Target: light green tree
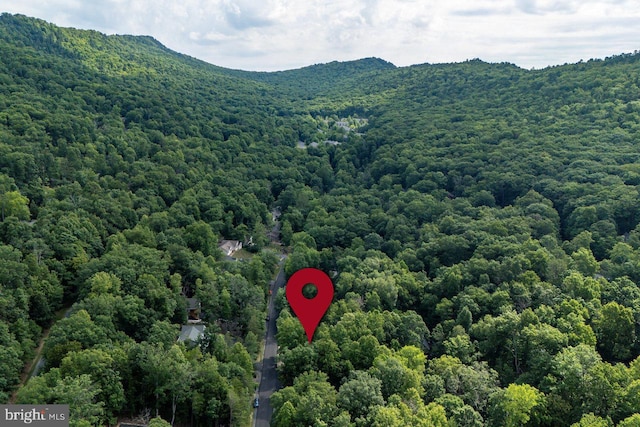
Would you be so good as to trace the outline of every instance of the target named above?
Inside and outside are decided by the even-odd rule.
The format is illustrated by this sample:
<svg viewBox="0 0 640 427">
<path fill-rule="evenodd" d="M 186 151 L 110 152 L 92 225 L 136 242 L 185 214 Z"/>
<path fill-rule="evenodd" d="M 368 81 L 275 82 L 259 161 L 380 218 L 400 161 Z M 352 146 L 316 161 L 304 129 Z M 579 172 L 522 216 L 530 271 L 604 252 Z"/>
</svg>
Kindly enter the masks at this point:
<svg viewBox="0 0 640 427">
<path fill-rule="evenodd" d="M 28 205 L 29 201 L 27 197 L 21 195 L 19 191 L 10 191 L 0 195 L 0 220 L 3 221 L 10 216 L 14 216 L 22 220 L 28 220 L 30 216 Z"/>
<path fill-rule="evenodd" d="M 544 394 L 534 387 L 527 384 L 510 384 L 507 388 L 494 393 L 490 398 L 490 419 L 493 425 L 497 426 L 514 427 L 523 426 L 527 424 L 531 418 L 532 413 L 535 408 L 544 405 Z"/>
<path fill-rule="evenodd" d="M 619 423 L 618 422 L 618 427 L 640 427 L 640 414 L 636 413 L 631 416 L 626 418 Z"/>
<path fill-rule="evenodd" d="M 155 417 L 150 420 L 148 424 L 148 427 L 171 427 L 171 424 L 160 417 Z"/>
<path fill-rule="evenodd" d="M 613 423 L 610 419 L 606 419 L 595 415 L 591 413 L 583 415 L 579 422 L 572 424 L 571 427 L 613 427 Z"/>
</svg>

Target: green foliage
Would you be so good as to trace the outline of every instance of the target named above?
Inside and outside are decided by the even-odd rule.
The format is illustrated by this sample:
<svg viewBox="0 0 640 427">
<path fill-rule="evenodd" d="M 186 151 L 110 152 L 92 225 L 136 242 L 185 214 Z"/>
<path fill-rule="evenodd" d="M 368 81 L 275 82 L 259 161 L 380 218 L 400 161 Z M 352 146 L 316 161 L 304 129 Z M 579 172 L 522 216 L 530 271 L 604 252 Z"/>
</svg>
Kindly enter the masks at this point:
<svg viewBox="0 0 640 427">
<path fill-rule="evenodd" d="M 282 389 L 271 396 L 271 403 L 274 409 L 274 419 L 278 425 L 282 425 L 286 422 L 291 422 L 287 425 L 312 425 L 318 423 L 330 423 L 338 413 L 336 405 L 337 392 L 333 386 L 328 382 L 325 374 L 316 372 L 305 372 L 297 377 L 293 385 Z"/>
<path fill-rule="evenodd" d="M 150 420 L 148 424 L 148 427 L 169 427 L 172 425 L 171 424 L 160 417 L 155 417 Z"/>
<path fill-rule="evenodd" d="M 353 371 L 349 379 L 341 385 L 338 391 L 337 400 L 338 407 L 347 411 L 354 419 L 368 415 L 373 407 L 385 405 L 381 389 L 382 382 L 365 372 L 359 371 Z"/>
<path fill-rule="evenodd" d="M 621 421 L 618 425 L 620 427 L 635 427 L 640 426 L 640 414 L 635 414 Z"/>
<path fill-rule="evenodd" d="M 96 394 L 96 399 L 104 404 L 104 409 L 107 416 L 111 417 L 117 414 L 122 409 L 125 399 L 121 375 L 117 370 L 118 368 L 112 357 L 107 353 L 101 350 L 88 349 L 80 352 L 73 352 L 67 355 L 62 361 L 60 371 L 63 378 L 84 375 L 89 375 L 93 383 L 100 391 Z"/>
<path fill-rule="evenodd" d="M 491 405 L 490 414 L 492 425 L 501 426 L 521 426 L 525 425 L 530 421 L 532 412 L 537 408 L 544 405 L 544 395 L 535 388 L 527 384 L 522 385 L 514 384 L 510 384 L 507 388 L 498 392 L 491 396 Z"/>
<path fill-rule="evenodd" d="M 88 374 L 82 374 L 78 376 L 72 376 L 62 377 L 57 369 L 53 369 L 42 376 L 36 377 L 20 390 L 15 401 L 20 404 L 44 404 L 42 403 L 68 404 L 70 409 L 70 426 L 98 425 L 105 422 L 104 403 L 99 401 L 97 397 L 101 390 Z"/>
<path fill-rule="evenodd" d="M 10 191 L 0 195 L 0 220 L 5 221 L 5 219 L 12 216 L 22 220 L 27 220 L 30 216 L 28 205 L 29 201 L 27 197 L 21 195 L 19 191 Z"/>
<path fill-rule="evenodd" d="M 572 424 L 572 427 L 610 427 L 613 425 L 611 421 L 601 417 L 595 415 L 591 413 L 583 415 L 579 422 Z"/>
<path fill-rule="evenodd" d="M 0 355 L 3 357 L 0 357 L 0 397 L 7 399 L 9 393 L 18 382 L 20 369 L 22 365 L 22 360 L 23 350 L 20 344 L 10 332 L 6 322 L 0 322 Z"/>
<path fill-rule="evenodd" d="M 600 314 L 594 321 L 594 330 L 598 338 L 599 347 L 604 357 L 619 360 L 627 360 L 631 355 L 631 346 L 635 340 L 635 331 L 633 313 L 630 308 L 624 307 L 615 302 L 610 302 L 602 307 Z"/>
<path fill-rule="evenodd" d="M 52 327 L 44 345 L 45 371 L 18 390 L 18 402 L 80 402 L 72 415 L 73 425 L 114 424 L 116 416 L 152 409 L 156 424 L 243 425 L 249 422 L 254 363 L 265 328 L 266 302 L 280 256 L 271 251 L 272 210 L 278 209 L 286 275 L 305 267 L 318 267 L 334 278 L 335 298 L 309 345 L 299 322 L 289 311 L 282 291 L 277 292 L 280 390 L 272 396 L 273 425 L 614 425 L 636 425 L 640 342 L 640 215 L 637 156 L 640 56 L 633 54 L 534 71 L 478 61 L 397 68 L 376 58 L 275 73 L 254 73 L 222 69 L 173 52 L 148 37 L 114 36 L 63 28 L 23 16 L 4 14 L 0 17 L 0 298 L 0 400 L 7 401 L 25 363 L 30 362 L 43 329 Z M 206 335 L 195 345 L 177 344 L 176 335 L 187 316 L 185 297 L 197 297 Z M 242 240 L 251 259 L 228 262 L 217 248 L 219 238 Z M 62 307 L 71 311 L 54 323 Z"/>
</svg>

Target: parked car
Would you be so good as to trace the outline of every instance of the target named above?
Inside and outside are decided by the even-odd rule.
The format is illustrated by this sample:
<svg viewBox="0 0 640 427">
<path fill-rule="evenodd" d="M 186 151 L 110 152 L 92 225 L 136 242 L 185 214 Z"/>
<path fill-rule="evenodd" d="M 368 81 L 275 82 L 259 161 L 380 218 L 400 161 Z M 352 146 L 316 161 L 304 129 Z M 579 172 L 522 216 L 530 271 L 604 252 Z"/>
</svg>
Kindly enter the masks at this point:
<svg viewBox="0 0 640 427">
<path fill-rule="evenodd" d="M 253 407 L 255 408 L 259 407 L 259 399 L 257 398 L 256 397 L 253 403 Z"/>
</svg>

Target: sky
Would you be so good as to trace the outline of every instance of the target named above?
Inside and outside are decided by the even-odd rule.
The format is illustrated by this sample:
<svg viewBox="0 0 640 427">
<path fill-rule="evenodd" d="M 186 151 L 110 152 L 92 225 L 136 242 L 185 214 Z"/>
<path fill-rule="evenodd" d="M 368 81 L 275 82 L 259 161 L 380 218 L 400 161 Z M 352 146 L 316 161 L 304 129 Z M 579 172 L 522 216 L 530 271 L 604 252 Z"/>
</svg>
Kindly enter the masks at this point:
<svg viewBox="0 0 640 427">
<path fill-rule="evenodd" d="M 321 63 L 378 57 L 400 66 L 417 64 L 458 62 L 478 58 L 488 62 L 510 62 L 527 69 L 570 63 L 640 50 L 640 1 L 634 0 L 6 0 L 0 0 L 0 11 L 37 17 L 61 26 L 96 30 L 109 34 L 150 35 L 171 49 L 223 67 L 255 71 L 270 71 L 290 69 Z"/>
</svg>

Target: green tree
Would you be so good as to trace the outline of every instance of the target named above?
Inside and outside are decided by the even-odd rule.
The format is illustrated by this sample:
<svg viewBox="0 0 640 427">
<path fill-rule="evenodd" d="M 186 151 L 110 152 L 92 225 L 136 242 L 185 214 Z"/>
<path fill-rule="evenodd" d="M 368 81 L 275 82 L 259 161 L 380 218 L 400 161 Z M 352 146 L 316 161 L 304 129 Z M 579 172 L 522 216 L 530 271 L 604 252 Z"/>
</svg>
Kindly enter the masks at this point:
<svg viewBox="0 0 640 427">
<path fill-rule="evenodd" d="M 590 413 L 583 415 L 579 422 L 572 424 L 571 427 L 613 427 L 613 424 L 610 419 L 603 418 Z"/>
<path fill-rule="evenodd" d="M 597 271 L 599 266 L 597 261 L 593 255 L 590 249 L 586 248 L 578 248 L 575 252 L 571 254 L 572 264 L 576 270 L 582 274 L 586 277 L 592 277 Z"/>
<path fill-rule="evenodd" d="M 278 316 L 277 323 L 277 331 L 276 338 L 281 349 L 292 349 L 303 344 L 306 340 L 306 336 L 303 328 L 299 320 L 291 315 L 288 311 L 284 311 Z"/>
<path fill-rule="evenodd" d="M 30 218 L 30 214 L 28 206 L 29 202 L 28 198 L 24 196 L 18 191 L 9 191 L 0 195 L 0 217 L 1 221 L 5 221 L 6 218 L 12 216 L 16 217 L 22 220 L 27 220 Z"/>
<path fill-rule="evenodd" d="M 455 425 L 470 427 L 482 427 L 484 424 L 482 416 L 470 406 L 464 403 L 464 402 L 460 397 L 449 394 L 444 394 L 433 401 L 445 408 L 446 414 L 451 423 L 455 423 Z"/>
<path fill-rule="evenodd" d="M 628 360 L 631 356 L 632 346 L 635 340 L 635 330 L 633 313 L 630 308 L 622 306 L 614 301 L 603 306 L 599 314 L 594 320 L 594 329 L 598 342 L 598 348 L 605 358 L 616 360 Z"/>
<path fill-rule="evenodd" d="M 293 405 L 290 401 L 286 401 L 279 409 L 274 415 L 274 419 L 273 424 L 276 427 L 286 427 L 294 425 L 294 420 L 296 416 L 296 411 Z"/>
<path fill-rule="evenodd" d="M 210 225 L 201 220 L 188 225 L 185 229 L 184 236 L 185 241 L 190 248 L 194 251 L 200 251 L 205 256 L 213 255 L 217 248 L 217 238 L 210 226 Z"/>
<path fill-rule="evenodd" d="M 601 362 L 601 358 L 594 348 L 584 344 L 579 344 L 578 346 L 565 348 L 553 357 L 549 373 L 541 384 L 541 389 L 547 396 L 552 412 L 552 422 L 561 423 L 579 419 L 583 404 L 587 398 L 586 393 L 590 389 L 588 372 Z M 605 396 L 600 395 L 598 399 L 604 399 Z"/>
<path fill-rule="evenodd" d="M 105 330 L 94 322 L 86 310 L 80 310 L 70 316 L 59 321 L 52 327 L 50 334 L 44 346 L 44 354 L 47 361 L 47 365 L 51 367 L 57 367 L 68 352 L 91 348 L 99 344 L 106 344 L 110 341 L 107 337 Z"/>
<path fill-rule="evenodd" d="M 317 362 L 318 356 L 314 347 L 307 345 L 301 345 L 291 349 L 284 350 L 280 353 L 279 360 L 281 363 L 278 369 L 279 377 L 284 384 L 292 384 L 297 376 L 305 372 L 313 371 L 317 370 Z"/>
<path fill-rule="evenodd" d="M 600 283 L 591 277 L 585 277 L 581 274 L 576 272 L 571 273 L 564 279 L 563 284 L 564 289 L 574 298 L 581 298 L 585 301 L 588 301 L 600 298 L 601 292 L 601 287 Z"/>
<path fill-rule="evenodd" d="M 121 280 L 113 274 L 104 272 L 99 272 L 90 277 L 86 285 L 89 296 L 97 296 L 106 294 L 115 295 L 121 295 Z"/>
<path fill-rule="evenodd" d="M 462 326 L 468 332 L 473 322 L 472 314 L 468 307 L 464 306 L 459 312 L 457 316 L 456 321 L 457 324 Z"/>
<path fill-rule="evenodd" d="M 106 416 L 110 418 L 116 415 L 122 408 L 125 402 L 125 397 L 120 374 L 117 369 L 115 362 L 109 354 L 101 350 L 93 349 L 88 349 L 80 352 L 73 352 L 68 354 L 62 361 L 60 369 L 63 378 L 85 375 L 89 375 L 93 383 L 100 391 L 96 396 L 98 402 L 103 402 Z"/>
<path fill-rule="evenodd" d="M 337 392 L 329 382 L 327 376 L 321 372 L 314 371 L 301 374 L 295 380 L 293 386 L 287 387 L 271 395 L 271 403 L 274 409 L 274 419 L 282 422 L 293 419 L 293 425 L 312 425 L 318 423 L 324 423 L 329 424 L 338 414 L 336 403 Z M 285 411 L 281 416 L 281 410 Z M 293 406 L 294 412 L 290 411 Z"/>
<path fill-rule="evenodd" d="M 95 383 L 93 383 L 90 376 L 86 374 L 78 376 L 72 376 L 60 379 L 53 388 L 50 399 L 51 403 L 64 404 L 68 404 L 70 409 L 70 426 L 84 426 L 83 422 L 87 422 L 91 425 L 99 425 L 104 418 L 104 404 L 99 401 L 97 397 L 101 390 Z"/>
<path fill-rule="evenodd" d="M 193 389 L 191 397 L 193 410 L 196 417 L 204 422 L 211 422 L 221 419 L 225 419 L 228 414 L 227 405 L 226 406 L 229 385 L 227 380 L 220 372 L 222 368 L 217 360 L 212 357 L 208 357 L 196 367 L 197 371 L 194 377 Z"/>
<path fill-rule="evenodd" d="M 148 427 L 169 427 L 172 425 L 171 424 L 160 417 L 155 417 L 150 420 L 148 424 Z"/>
<path fill-rule="evenodd" d="M 522 426 L 528 423 L 536 409 L 544 406 L 544 395 L 534 387 L 527 384 L 511 384 L 505 389 L 497 392 L 490 397 L 490 419 L 494 426 Z"/>
<path fill-rule="evenodd" d="M 341 385 L 338 391 L 337 400 L 338 407 L 343 409 L 349 412 L 353 419 L 366 416 L 371 411 L 374 406 L 383 405 L 384 401 L 381 390 L 382 382 L 376 378 L 363 371 L 353 371 L 347 381 Z"/>
<path fill-rule="evenodd" d="M 427 388 L 442 394 L 447 393 L 458 396 L 475 410 L 481 413 L 485 413 L 489 397 L 498 390 L 498 374 L 484 363 L 476 362 L 468 366 L 461 363 L 460 359 L 445 355 L 429 361 L 425 377 Z"/>
<path fill-rule="evenodd" d="M 4 321 L 0 321 L 0 400 L 5 401 L 9 398 L 9 393 L 18 382 L 21 368 L 22 368 L 22 360 L 23 350 L 20 344 L 10 332 L 8 326 Z"/>
<path fill-rule="evenodd" d="M 143 383 L 146 392 L 154 397 L 155 409 L 155 415 L 158 416 L 161 403 L 167 405 L 171 408 L 172 422 L 174 422 L 178 404 L 186 399 L 192 379 L 191 370 L 180 347 L 174 345 L 167 351 L 159 345 L 144 344 L 141 348 L 141 358 L 138 362 L 144 374 Z"/>
<path fill-rule="evenodd" d="M 433 426 L 446 427 L 450 425 L 446 415 L 445 409 L 439 404 L 432 402 L 426 406 L 419 397 L 417 391 L 413 390 L 410 394 L 410 398 L 406 400 L 402 400 L 396 396 L 391 399 L 386 407 L 379 406 L 374 409 L 370 417 L 369 425 L 380 426 L 405 426 L 407 425 L 425 427 Z"/>
<path fill-rule="evenodd" d="M 640 414 L 635 414 L 626 418 L 619 423 L 618 422 L 618 427 L 640 427 Z"/>
<path fill-rule="evenodd" d="M 391 356 L 392 357 L 378 356 L 374 362 L 371 372 L 377 378 L 381 380 L 383 396 L 387 398 L 395 393 L 403 397 L 407 391 L 412 388 L 420 390 L 422 388 L 420 383 L 421 377 L 419 373 L 415 370 L 410 369 L 400 358 Z"/>
</svg>

